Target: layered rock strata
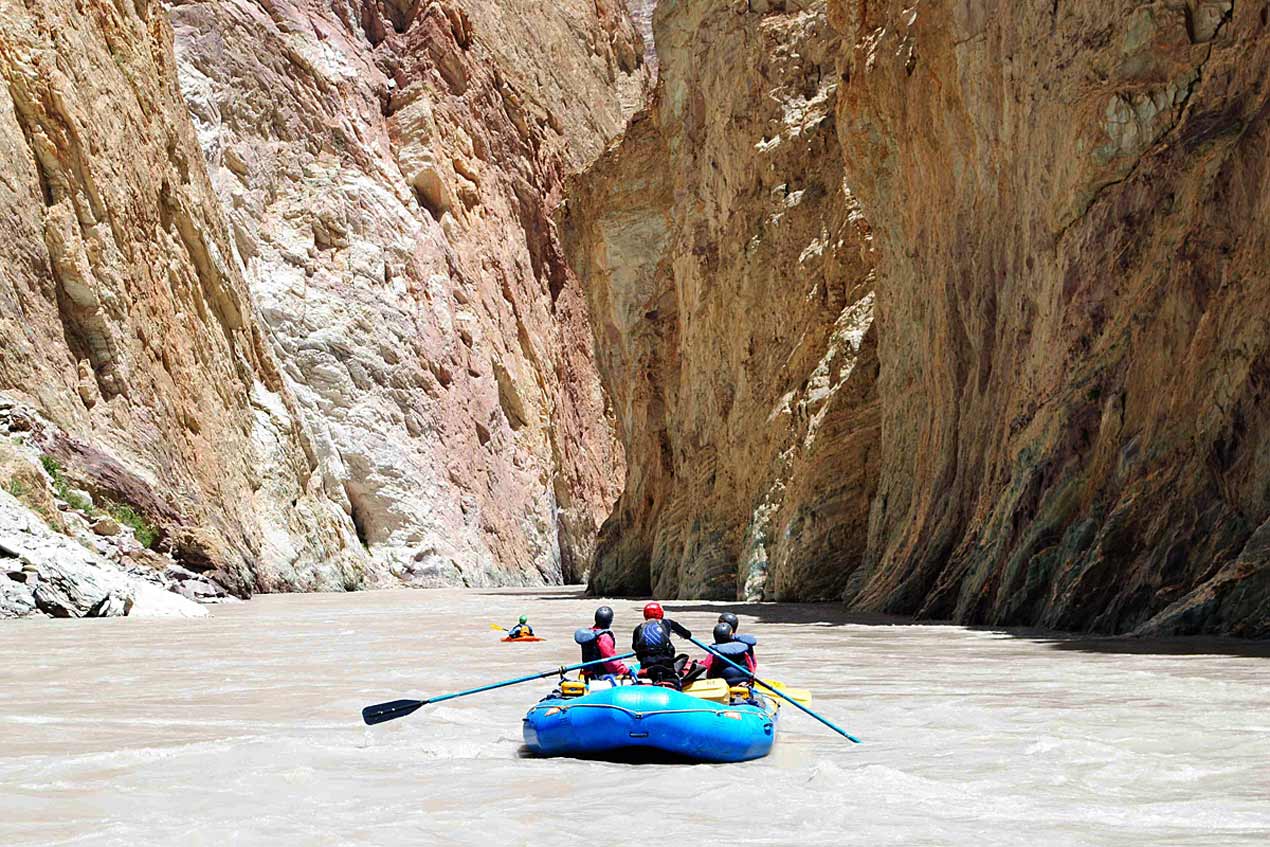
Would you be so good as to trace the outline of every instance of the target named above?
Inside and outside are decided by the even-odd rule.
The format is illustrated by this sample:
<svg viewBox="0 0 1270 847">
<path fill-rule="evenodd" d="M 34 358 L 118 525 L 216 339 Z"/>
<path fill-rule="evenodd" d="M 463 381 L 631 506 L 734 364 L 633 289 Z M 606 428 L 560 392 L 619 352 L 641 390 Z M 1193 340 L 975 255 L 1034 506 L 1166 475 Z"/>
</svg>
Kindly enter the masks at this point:
<svg viewBox="0 0 1270 847">
<path fill-rule="evenodd" d="M 864 553 L 870 499 L 875 487 L 878 430 L 876 338 L 872 330 L 874 291 L 869 235 L 845 181 L 835 125 L 837 35 L 828 25 L 823 2 L 780 14 L 763 14 L 724 0 L 661 1 L 654 23 L 661 75 L 653 105 L 632 124 L 621 144 L 572 185 L 564 220 L 568 255 L 587 286 L 601 370 L 610 389 L 629 463 L 624 493 L 602 531 L 590 586 L 599 593 L 650 591 L 658 596 L 756 597 L 802 599 L 837 596 Z"/>
<path fill-rule="evenodd" d="M 833 0 L 833 21 L 852 48 L 843 63 L 838 115 L 848 178 L 876 232 L 884 280 L 878 300 L 883 435 L 869 541 L 871 564 L 847 595 L 858 607 L 980 623 L 1025 624 L 1110 632 L 1223 632 L 1270 635 L 1270 244 L 1264 222 L 1270 209 L 1270 12 L 1263 2 L 854 2 Z"/>
<path fill-rule="evenodd" d="M 182 82 L 232 232 L 234 261 L 241 263 L 306 419 L 313 421 L 315 454 L 333 469 L 325 494 L 346 504 L 376 568 L 416 585 L 540 583 L 579 579 L 591 558 L 596 528 L 615 497 L 622 463 L 592 359 L 592 341 L 580 288 L 562 259 L 549 211 L 558 201 L 562 179 L 596 157 L 643 100 L 647 78 L 641 43 L 621 3 L 611 0 L 540 3 L 527 0 L 269 0 L 178 0 L 172 4 Z"/>
<path fill-rule="evenodd" d="M 352 587 L 361 584 L 366 561 L 347 513 L 328 496 L 328 470 L 315 452 L 265 340 L 241 274 L 177 82 L 171 30 L 160 2 L 91 0 L 76 4 L 1 0 L 0 19 L 0 388 L 44 414 L 57 438 L 41 446 L 83 485 L 141 510 L 158 525 L 177 558 L 199 571 L 211 571 L 238 591 Z"/>
</svg>

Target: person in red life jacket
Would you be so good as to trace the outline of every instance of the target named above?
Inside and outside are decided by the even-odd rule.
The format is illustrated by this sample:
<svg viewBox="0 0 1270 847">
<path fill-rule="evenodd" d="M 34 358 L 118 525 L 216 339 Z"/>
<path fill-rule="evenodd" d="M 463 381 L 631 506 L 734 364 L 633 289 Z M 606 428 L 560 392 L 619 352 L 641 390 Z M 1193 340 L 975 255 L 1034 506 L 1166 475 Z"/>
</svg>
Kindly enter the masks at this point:
<svg viewBox="0 0 1270 847">
<path fill-rule="evenodd" d="M 594 627 L 577 629 L 574 634 L 575 642 L 581 646 L 582 661 L 586 662 L 617 656 L 615 636 L 610 628 L 614 617 L 613 610 L 607 606 L 602 606 L 596 609 L 594 616 Z M 595 679 L 607 675 L 621 676 L 626 675 L 635 676 L 622 660 L 614 660 L 584 669 L 584 674 Z"/>
<path fill-rule="evenodd" d="M 732 628 L 728 623 L 720 621 L 713 629 L 714 642 L 711 646 L 711 652 L 701 663 L 706 669 L 706 678 L 722 678 L 731 686 L 750 683 L 756 671 L 756 665 L 748 653 L 748 645 L 735 639 Z M 721 660 L 720 655 L 731 661 Z M 743 672 L 740 668 L 748 669 Z"/>
<path fill-rule="evenodd" d="M 680 674 L 688 656 L 678 657 L 670 637 L 672 633 L 691 639 L 691 632 L 672 620 L 665 619 L 662 607 L 657 602 L 649 602 L 643 609 L 645 621 L 634 629 L 632 640 L 632 647 L 641 665 L 640 674 L 656 684 L 680 688 Z"/>
<path fill-rule="evenodd" d="M 754 648 L 757 643 L 757 638 L 751 635 L 739 633 L 739 621 L 736 615 L 730 612 L 724 612 L 719 617 L 717 621 L 731 625 L 733 635 L 733 640 L 746 644 L 750 668 L 756 672 L 757 664 Z"/>
</svg>

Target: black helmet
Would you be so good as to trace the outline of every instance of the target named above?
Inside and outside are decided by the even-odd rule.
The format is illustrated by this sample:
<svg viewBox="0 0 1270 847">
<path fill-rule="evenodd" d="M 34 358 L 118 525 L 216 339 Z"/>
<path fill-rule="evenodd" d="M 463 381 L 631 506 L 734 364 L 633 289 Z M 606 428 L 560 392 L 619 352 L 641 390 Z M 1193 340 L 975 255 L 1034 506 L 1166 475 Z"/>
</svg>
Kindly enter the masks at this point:
<svg viewBox="0 0 1270 847">
<path fill-rule="evenodd" d="M 715 643 L 719 644 L 730 643 L 733 639 L 733 631 L 731 626 L 727 623 L 721 621 L 714 626 L 713 633 Z"/>
<path fill-rule="evenodd" d="M 595 611 L 594 615 L 595 625 L 607 630 L 611 625 L 613 620 L 614 614 L 613 610 L 607 606 L 601 606 Z"/>
<path fill-rule="evenodd" d="M 718 621 L 729 625 L 734 633 L 739 630 L 739 622 L 737 616 L 730 612 L 724 612 L 718 617 Z"/>
</svg>

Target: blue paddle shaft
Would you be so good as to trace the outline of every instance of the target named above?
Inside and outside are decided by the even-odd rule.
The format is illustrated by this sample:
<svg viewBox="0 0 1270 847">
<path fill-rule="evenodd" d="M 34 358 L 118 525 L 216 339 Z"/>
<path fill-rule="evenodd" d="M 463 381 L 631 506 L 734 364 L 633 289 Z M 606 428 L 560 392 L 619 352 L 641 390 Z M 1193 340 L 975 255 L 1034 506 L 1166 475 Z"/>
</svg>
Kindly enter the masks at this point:
<svg viewBox="0 0 1270 847">
<path fill-rule="evenodd" d="M 494 683 L 471 689 L 427 699 L 422 702 L 426 704 L 432 704 L 460 697 L 544 678 L 557 673 L 563 673 L 613 661 L 619 661 L 636 656 L 634 652 L 629 652 L 621 655 L 584 662 L 547 671 Z"/>
<path fill-rule="evenodd" d="M 861 743 L 861 741 L 833 723 L 757 677 L 753 676 L 753 681 L 804 712 L 854 743 Z M 746 674 L 750 674 L 749 669 L 738 664 L 695 638 L 689 636 L 688 640 L 709 653 L 717 659 L 723 661 Z"/>
</svg>

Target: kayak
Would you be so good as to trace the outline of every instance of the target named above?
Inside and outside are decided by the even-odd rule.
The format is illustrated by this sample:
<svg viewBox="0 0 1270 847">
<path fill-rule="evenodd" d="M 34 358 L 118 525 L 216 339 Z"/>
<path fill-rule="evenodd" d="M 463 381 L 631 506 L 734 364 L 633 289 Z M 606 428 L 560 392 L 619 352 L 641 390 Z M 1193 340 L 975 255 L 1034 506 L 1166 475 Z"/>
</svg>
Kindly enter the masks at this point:
<svg viewBox="0 0 1270 847">
<path fill-rule="evenodd" d="M 597 688 L 593 684 L 583 696 L 565 697 L 558 691 L 529 709 L 522 723 L 525 743 L 533 755 L 599 757 L 636 751 L 659 753 L 695 762 L 725 763 L 758 759 L 770 753 L 774 740 L 779 709 L 778 703 L 752 691 L 743 700 L 723 694 L 724 703 L 669 688 L 645 684 Z"/>
<path fill-rule="evenodd" d="M 542 637 L 532 636 L 525 636 L 516 638 L 506 637 L 501 639 L 502 642 L 527 643 L 532 643 L 545 641 L 546 639 Z"/>
</svg>

